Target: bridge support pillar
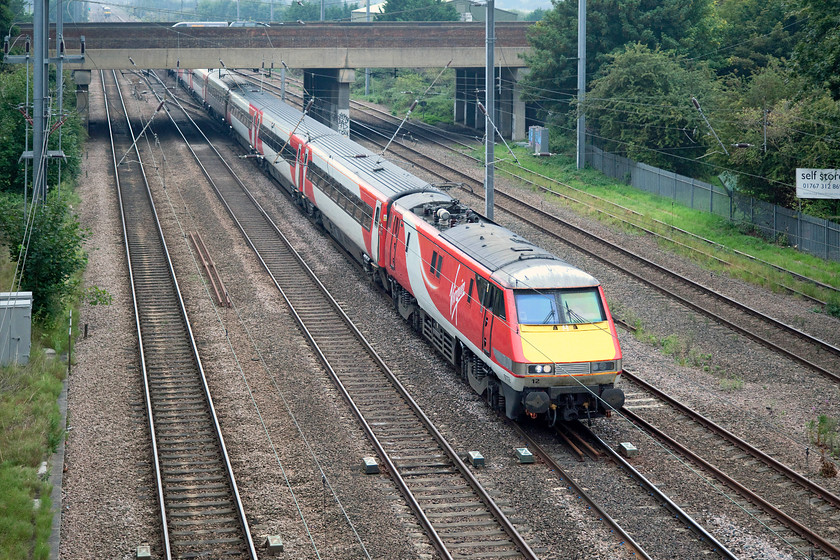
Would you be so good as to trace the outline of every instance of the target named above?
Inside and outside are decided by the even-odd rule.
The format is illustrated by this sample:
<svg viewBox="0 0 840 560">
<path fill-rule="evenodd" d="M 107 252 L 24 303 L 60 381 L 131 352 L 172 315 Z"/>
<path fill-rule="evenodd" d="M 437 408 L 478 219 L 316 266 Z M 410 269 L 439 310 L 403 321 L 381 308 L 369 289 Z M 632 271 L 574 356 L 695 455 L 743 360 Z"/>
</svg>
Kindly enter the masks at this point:
<svg viewBox="0 0 840 560">
<path fill-rule="evenodd" d="M 501 68 L 501 91 L 497 91 L 497 99 L 495 115 L 493 121 L 501 134 L 506 138 L 520 140 L 526 138 L 525 121 L 525 104 L 520 98 L 521 88 L 518 81 L 524 76 L 525 69 Z M 455 123 L 483 131 L 485 121 L 484 116 L 478 106 L 478 102 L 484 103 L 485 72 L 483 68 L 456 68 L 456 82 L 454 112 Z"/>
<path fill-rule="evenodd" d="M 86 130 L 89 130 L 89 85 L 91 81 L 91 70 L 73 70 L 73 79 L 76 85 L 76 109 L 78 113 L 82 118 Z"/>
<path fill-rule="evenodd" d="M 313 69 L 304 71 L 304 107 L 308 104 L 310 99 L 315 98 L 309 113 L 312 117 L 343 135 L 349 137 L 350 129 L 350 115 L 349 111 L 350 91 L 350 84 L 355 81 L 355 69 Z"/>
<path fill-rule="evenodd" d="M 479 123 L 483 129 L 484 119 L 476 102 L 484 97 L 484 72 L 473 68 L 456 69 L 456 85 L 454 115 L 456 123 L 475 129 Z"/>
<path fill-rule="evenodd" d="M 501 91 L 499 97 L 499 119 L 496 124 L 504 137 L 516 141 L 526 139 L 525 114 L 527 105 L 521 99 L 522 88 L 519 82 L 529 70 L 524 68 L 502 68 Z"/>
</svg>

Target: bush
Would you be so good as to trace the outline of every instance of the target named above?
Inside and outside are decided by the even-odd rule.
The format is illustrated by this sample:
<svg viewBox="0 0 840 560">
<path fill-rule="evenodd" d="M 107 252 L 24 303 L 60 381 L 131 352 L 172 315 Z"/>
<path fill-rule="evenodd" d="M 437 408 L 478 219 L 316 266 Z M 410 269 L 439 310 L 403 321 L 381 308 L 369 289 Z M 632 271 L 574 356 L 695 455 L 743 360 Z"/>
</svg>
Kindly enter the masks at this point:
<svg viewBox="0 0 840 560">
<path fill-rule="evenodd" d="M 64 306 L 78 284 L 77 273 L 83 270 L 87 259 L 81 247 L 89 232 L 82 228 L 77 218 L 72 212 L 66 196 L 53 191 L 45 202 L 37 205 L 33 219 L 26 223 L 23 218 L 22 198 L 17 195 L 4 194 L 0 199 L 0 236 L 9 248 L 10 260 L 17 263 L 19 270 L 18 274 L 22 279 L 20 289 L 33 292 L 33 314 L 35 319 L 43 324 L 48 324 L 58 318 Z"/>
</svg>

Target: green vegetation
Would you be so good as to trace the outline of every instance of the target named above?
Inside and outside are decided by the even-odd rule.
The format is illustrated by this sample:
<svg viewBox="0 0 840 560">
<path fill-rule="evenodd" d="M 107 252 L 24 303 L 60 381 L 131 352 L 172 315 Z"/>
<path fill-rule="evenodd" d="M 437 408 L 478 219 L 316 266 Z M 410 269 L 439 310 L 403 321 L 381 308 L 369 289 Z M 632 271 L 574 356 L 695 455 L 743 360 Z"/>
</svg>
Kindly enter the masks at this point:
<svg viewBox="0 0 840 560">
<path fill-rule="evenodd" d="M 655 347 L 664 355 L 671 356 L 676 363 L 684 367 L 698 368 L 718 378 L 721 390 L 728 392 L 739 390 L 744 387 L 744 381 L 740 376 L 731 374 L 714 364 L 712 355 L 700 351 L 693 340 L 684 338 L 674 334 L 663 336 L 653 333 L 645 329 L 641 320 L 631 312 L 616 304 L 610 303 L 610 307 L 615 317 L 632 326 L 634 338 Z"/>
<path fill-rule="evenodd" d="M 0 259 L 0 280 L 3 292 L 15 289 L 33 292 L 33 328 L 29 364 L 0 367 L 0 558 L 48 558 L 52 516 L 49 484 L 38 476 L 38 468 L 56 448 L 65 433 L 57 403 L 67 365 L 60 360 L 45 358 L 44 348 L 47 344 L 60 355 L 68 350 L 66 312 L 78 299 L 79 276 L 87 260 L 81 247 L 86 235 L 72 211 L 72 189 L 79 168 L 81 149 L 85 136 L 71 107 L 73 96 L 67 95 L 69 116 L 61 126 L 61 147 L 67 157 L 61 168 L 62 183 L 58 186 L 58 165 L 51 164 L 48 173 L 49 196 L 36 204 L 27 228 L 24 216 L 24 164 L 18 160 L 24 149 L 24 115 L 16 109 L 26 101 L 25 68 L 17 66 L 0 68 L 0 94 L 4 102 L 0 111 L 0 218 L 0 247 L 9 258 Z M 50 138 L 49 150 L 59 149 L 57 128 Z M 32 194 L 28 192 L 26 198 L 32 211 Z"/>
<path fill-rule="evenodd" d="M 458 21 L 457 11 L 453 5 L 442 0 L 386 0 L 383 13 L 376 16 L 376 21 Z"/>
<path fill-rule="evenodd" d="M 7 245 L 15 249 L 9 253 L 11 260 L 24 266 L 22 289 L 33 292 L 33 315 L 39 321 L 46 324 L 56 319 L 76 295 L 79 273 L 86 265 L 86 257 L 82 249 L 82 244 L 87 235 L 71 211 L 66 190 L 60 194 L 54 191 L 49 194 L 47 201 L 39 206 L 32 223 L 28 224 L 23 221 L 23 204 L 20 196 L 4 192 L 0 199 L 0 234 Z"/>
<path fill-rule="evenodd" d="M 392 114 L 403 117 L 413 102 L 418 99 L 418 104 L 411 114 L 412 119 L 420 120 L 428 124 L 451 123 L 453 119 L 452 102 L 455 85 L 455 71 L 449 68 L 434 82 L 442 70 L 431 68 L 416 72 L 379 69 L 372 69 L 370 95 L 365 98 L 365 75 L 363 71 L 357 71 L 353 91 L 354 97 L 391 107 Z M 433 83 L 432 89 L 427 91 Z"/>
<path fill-rule="evenodd" d="M 837 418 L 830 417 L 824 414 L 820 414 L 817 419 L 809 421 L 806 426 L 808 433 L 809 441 L 818 447 L 822 451 L 832 456 L 840 458 L 840 432 L 838 432 L 838 427 L 840 423 Z"/>
<path fill-rule="evenodd" d="M 840 168 L 840 42 L 834 5 L 818 0 L 720 0 L 680 1 L 590 0 L 587 5 L 587 75 L 590 98 L 586 105 L 588 132 L 595 144 L 652 165 L 707 180 L 728 169 L 735 177 L 737 191 L 770 202 L 802 210 L 812 215 L 835 219 L 840 213 L 840 200 L 795 199 L 795 168 Z M 553 8 L 529 32 L 533 51 L 525 58 L 531 70 L 523 82 L 526 98 L 539 108 L 538 119 L 546 121 L 554 136 L 572 137 L 579 108 L 576 101 L 577 45 L 577 2 L 555 2 Z"/>
<path fill-rule="evenodd" d="M 67 350 L 66 324 L 61 324 L 48 331 L 34 328 L 30 362 L 25 366 L 12 366 L 0 368 L 0 480 L 0 558 L 33 558 L 46 560 L 49 556 L 48 540 L 50 535 L 52 516 L 50 499 L 51 485 L 38 477 L 38 469 L 49 453 L 55 451 L 64 434 L 57 402 L 67 365 L 60 360 L 45 357 L 41 340 L 51 340 L 57 343 L 54 347 L 59 354 Z M 41 502 L 37 508 L 35 499 Z"/>
</svg>

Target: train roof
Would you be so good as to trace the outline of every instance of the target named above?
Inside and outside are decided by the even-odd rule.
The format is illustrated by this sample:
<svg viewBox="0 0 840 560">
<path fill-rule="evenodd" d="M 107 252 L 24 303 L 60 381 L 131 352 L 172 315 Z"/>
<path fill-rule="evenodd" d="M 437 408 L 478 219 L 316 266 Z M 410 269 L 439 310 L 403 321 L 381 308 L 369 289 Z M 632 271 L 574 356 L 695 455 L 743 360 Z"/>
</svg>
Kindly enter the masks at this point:
<svg viewBox="0 0 840 560">
<path fill-rule="evenodd" d="M 308 116 L 301 121 L 301 111 L 268 92 L 253 89 L 256 87 L 226 75 L 222 79 L 233 92 L 253 104 L 263 109 L 263 125 L 268 125 L 266 117 L 283 125 L 288 130 L 295 129 L 295 134 L 306 138 L 309 144 L 327 154 L 327 158 L 334 160 L 359 176 L 389 199 L 394 199 L 408 192 L 424 190 L 436 190 L 431 184 L 417 177 L 386 159 L 385 156 L 373 152 Z"/>
<path fill-rule="evenodd" d="M 464 224 L 441 232 L 441 237 L 460 249 L 477 261 L 491 272 L 491 278 L 503 286 L 510 288 L 535 289 L 584 287 L 598 286 L 599 282 L 591 275 L 571 265 L 544 249 L 503 227 L 492 223 Z"/>
</svg>

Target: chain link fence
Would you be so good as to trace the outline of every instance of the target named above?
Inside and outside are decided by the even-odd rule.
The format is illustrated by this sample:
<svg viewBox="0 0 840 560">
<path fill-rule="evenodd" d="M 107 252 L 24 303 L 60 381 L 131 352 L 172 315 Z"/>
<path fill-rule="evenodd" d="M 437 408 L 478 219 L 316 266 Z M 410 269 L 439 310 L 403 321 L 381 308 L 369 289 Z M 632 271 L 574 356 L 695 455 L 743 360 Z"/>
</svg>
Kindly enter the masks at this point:
<svg viewBox="0 0 840 560">
<path fill-rule="evenodd" d="M 606 152 L 595 146 L 587 145 L 586 161 L 594 168 L 609 176 L 622 181 L 638 189 L 672 199 L 677 202 L 691 208 L 712 213 L 739 224 L 749 224 L 764 237 L 771 241 L 790 246 L 807 253 L 826 259 L 840 261 L 840 224 L 828 220 L 810 216 L 782 207 L 729 191 L 725 188 L 640 163 L 618 155 Z"/>
</svg>

